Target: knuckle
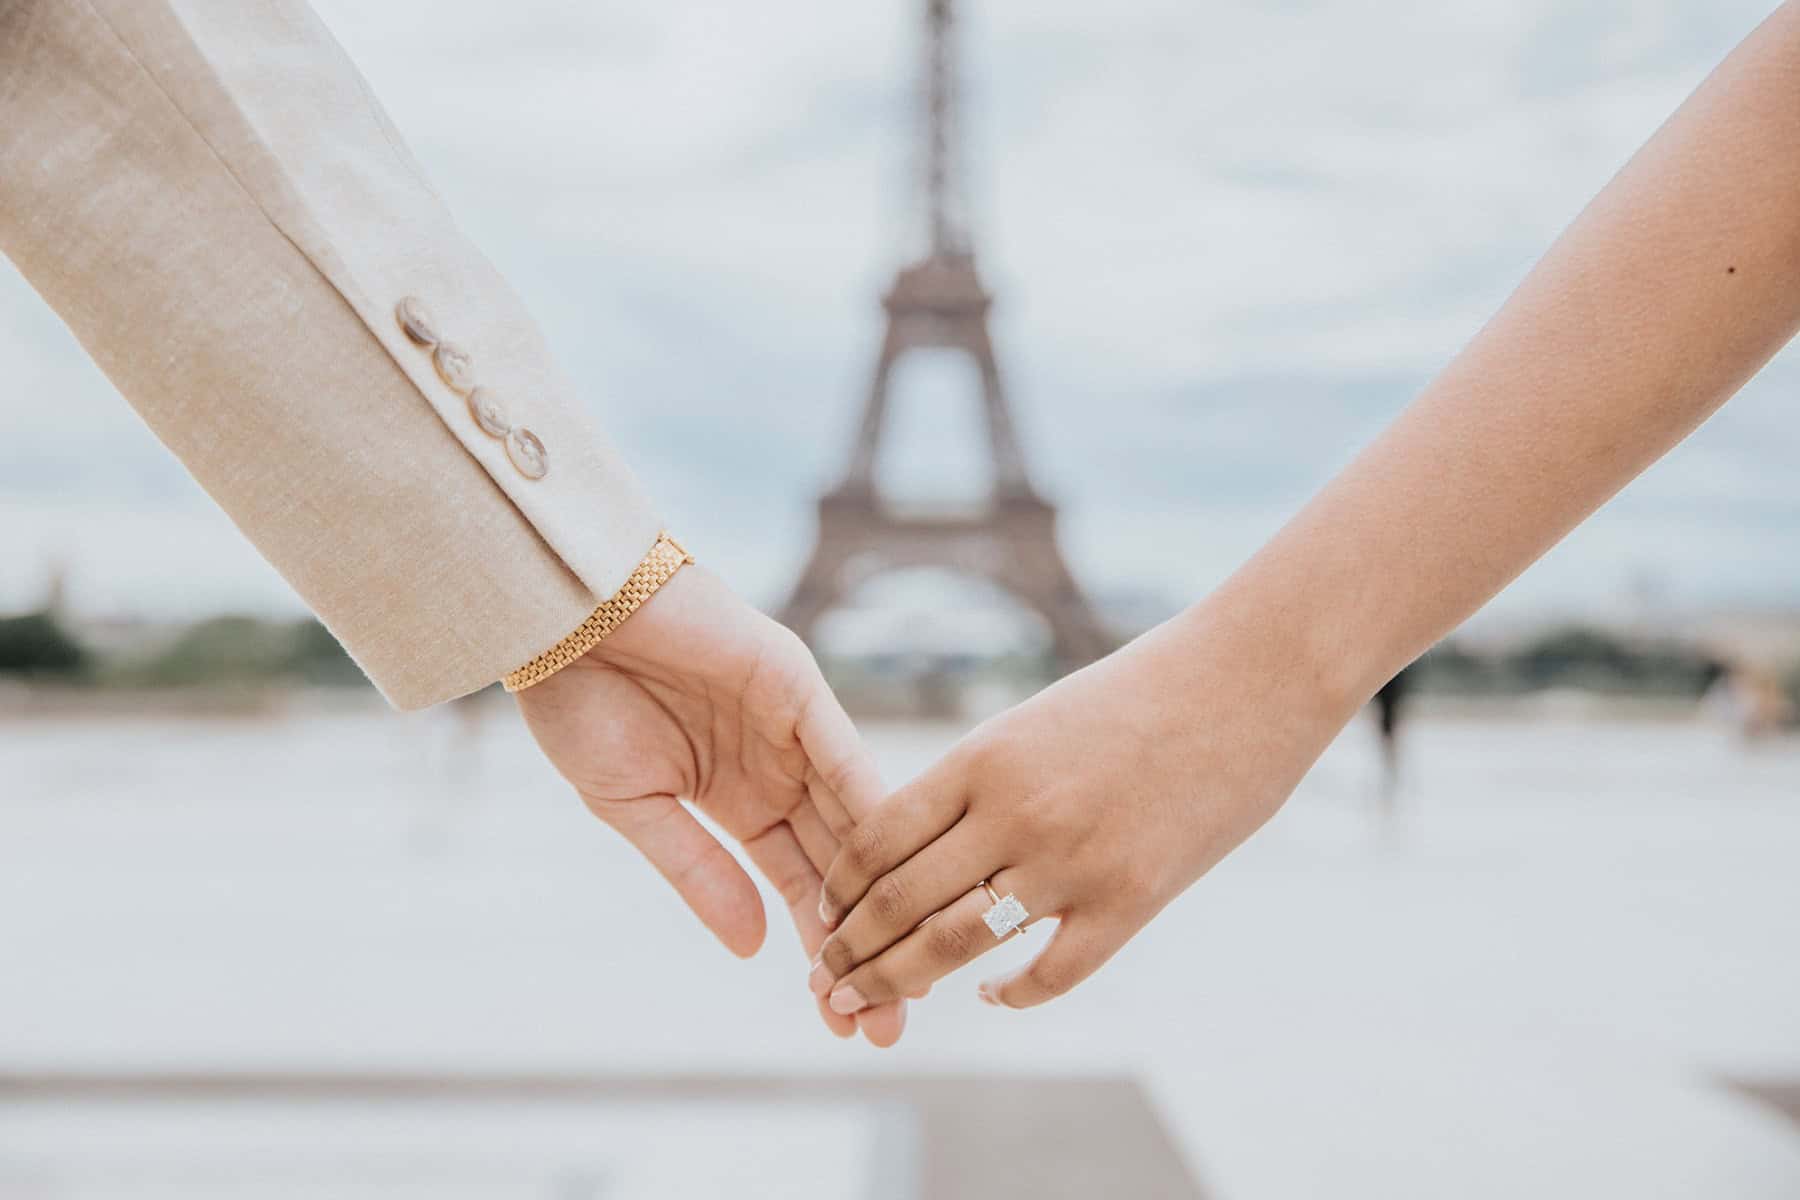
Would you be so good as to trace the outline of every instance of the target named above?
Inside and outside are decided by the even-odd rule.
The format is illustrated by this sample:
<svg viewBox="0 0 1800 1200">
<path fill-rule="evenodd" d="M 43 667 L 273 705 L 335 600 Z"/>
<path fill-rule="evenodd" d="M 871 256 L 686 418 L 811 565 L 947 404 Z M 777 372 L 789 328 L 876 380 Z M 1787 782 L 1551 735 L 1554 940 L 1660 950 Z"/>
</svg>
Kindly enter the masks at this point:
<svg viewBox="0 0 1800 1200">
<path fill-rule="evenodd" d="M 1037 822 L 1045 835 L 1059 844 L 1072 844 L 1085 839 L 1089 833 L 1094 807 L 1091 803 L 1072 802 L 1073 796 L 1045 794 L 1039 800 L 1037 811 Z"/>
<path fill-rule="evenodd" d="M 864 877 L 874 874 L 881 869 L 885 851 L 885 839 L 878 825 L 871 823 L 857 828 L 843 847 L 843 854 L 850 867 Z"/>
<path fill-rule="evenodd" d="M 1056 793 L 1055 784 L 1034 783 L 992 791 L 988 817 L 1008 835 L 1042 841 L 1050 828 L 1056 806 L 1051 802 Z"/>
<path fill-rule="evenodd" d="M 1084 813 L 1091 811 L 1092 805 L 1081 803 L 1078 795 L 1066 788 L 1047 785 L 1031 789 L 1023 798 L 1017 807 L 1018 814 L 1027 829 L 1042 840 L 1066 842 L 1078 837 L 1085 831 Z"/>
<path fill-rule="evenodd" d="M 847 891 L 840 879 L 829 876 L 822 881 L 820 892 L 824 907 L 838 914 L 847 913 L 853 905 L 855 897 Z"/>
<path fill-rule="evenodd" d="M 641 824 L 639 811 L 633 809 L 630 803 L 597 795 L 584 789 L 578 789 L 577 794 L 590 813 L 614 830 L 622 833 L 628 829 Z"/>
<path fill-rule="evenodd" d="M 1164 901 L 1166 881 L 1161 871 L 1139 862 L 1128 862 L 1114 860 L 1104 873 L 1113 881 L 1112 887 L 1115 899 L 1124 906 L 1124 911 L 1132 914 L 1155 913 Z"/>
<path fill-rule="evenodd" d="M 966 925 L 947 918 L 941 918 L 928 924 L 924 930 L 929 955 L 936 961 L 947 963 L 960 963 L 971 957 L 975 945 L 970 928 Z"/>
<path fill-rule="evenodd" d="M 991 819 L 997 836 L 1003 844 L 1020 852 L 1029 852 L 1052 844 L 1044 825 L 1042 812 L 1028 799 L 1022 799 L 994 813 Z"/>
<path fill-rule="evenodd" d="M 897 877 L 890 875 L 879 879 L 870 889 L 866 899 L 871 914 L 886 927 L 903 922 L 908 912 L 910 899 L 907 887 Z"/>
<path fill-rule="evenodd" d="M 885 971 L 878 967 L 871 967 L 859 973 L 852 983 L 866 1002 L 871 1005 L 883 1003 L 898 997 L 899 993 Z"/>
<path fill-rule="evenodd" d="M 834 936 L 821 946 L 820 957 L 821 961 L 835 977 L 841 978 L 856 966 L 857 960 L 853 951 L 843 939 Z"/>
<path fill-rule="evenodd" d="M 770 879 L 778 893 L 790 907 L 798 907 L 805 904 L 811 891 L 809 874 L 797 869 L 781 873 L 780 877 Z"/>
<path fill-rule="evenodd" d="M 823 761 L 815 756 L 814 771 L 819 782 L 827 792 L 841 801 L 852 792 L 855 772 L 855 760 L 846 754 Z"/>
<path fill-rule="evenodd" d="M 983 727 L 968 737 L 946 756 L 946 765 L 950 767 L 961 777 L 971 782 L 975 790 L 981 790 L 983 783 L 1002 771 L 1006 748 L 1004 740 Z"/>
</svg>

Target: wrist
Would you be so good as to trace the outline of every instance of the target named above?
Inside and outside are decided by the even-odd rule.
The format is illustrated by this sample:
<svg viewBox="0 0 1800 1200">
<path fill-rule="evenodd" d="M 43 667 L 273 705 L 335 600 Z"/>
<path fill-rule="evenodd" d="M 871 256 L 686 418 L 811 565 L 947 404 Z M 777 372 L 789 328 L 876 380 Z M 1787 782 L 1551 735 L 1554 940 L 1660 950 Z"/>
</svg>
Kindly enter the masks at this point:
<svg viewBox="0 0 1800 1200">
<path fill-rule="evenodd" d="M 703 566 L 690 563 L 672 576 L 608 637 L 590 650 L 587 657 L 602 663 L 637 662 L 675 658 L 701 632 L 717 628 L 733 620 L 738 600 L 720 580 Z"/>
<path fill-rule="evenodd" d="M 1334 638 L 1311 615 L 1298 612 L 1292 604 L 1264 603 L 1250 590 L 1228 584 L 1188 609 L 1149 636 L 1167 639 L 1154 649 L 1194 687 L 1226 691 L 1230 708 L 1265 723 L 1268 736 L 1303 756 L 1307 767 L 1356 714 L 1378 684 L 1367 684 L 1358 657 Z"/>
</svg>

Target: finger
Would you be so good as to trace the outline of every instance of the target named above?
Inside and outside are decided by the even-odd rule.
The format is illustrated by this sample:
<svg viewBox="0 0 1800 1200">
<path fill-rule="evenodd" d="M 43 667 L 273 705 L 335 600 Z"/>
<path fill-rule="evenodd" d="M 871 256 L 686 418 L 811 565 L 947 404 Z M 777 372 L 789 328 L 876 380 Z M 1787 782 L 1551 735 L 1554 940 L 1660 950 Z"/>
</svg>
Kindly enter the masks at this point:
<svg viewBox="0 0 1800 1200">
<path fill-rule="evenodd" d="M 955 825 L 965 810 L 964 795 L 953 774 L 935 768 L 900 790 L 860 821 L 843 841 L 839 854 L 825 873 L 819 911 L 827 926 L 832 928 L 863 898 L 874 881 L 886 875 Z"/>
<path fill-rule="evenodd" d="M 888 873 L 875 880 L 822 946 L 819 957 L 833 981 L 905 938 L 929 918 L 966 895 L 973 886 L 993 872 L 1002 850 L 977 831 L 971 821 L 963 820 Z"/>
<path fill-rule="evenodd" d="M 1129 939 L 1133 929 L 1104 924 L 1101 918 L 1084 919 L 1078 915 L 1062 921 L 1044 949 L 1018 972 L 980 984 L 979 995 L 984 1002 L 1005 1008 L 1028 1008 L 1066 994 L 1100 968 Z"/>
<path fill-rule="evenodd" d="M 790 813 L 787 820 L 808 859 L 821 877 L 837 853 L 840 844 L 814 805 L 802 802 Z M 813 908 L 818 907 L 816 894 L 813 898 Z"/>
<path fill-rule="evenodd" d="M 810 956 L 817 952 L 826 932 L 817 914 L 816 898 L 819 890 L 819 875 L 795 831 L 785 823 L 780 823 L 744 843 L 747 854 L 785 901 L 804 950 Z M 820 996 L 816 998 L 822 1019 L 833 1034 L 840 1037 L 852 1036 L 860 1023 L 870 1041 L 879 1046 L 894 1045 L 904 1027 L 905 1014 L 897 1004 L 871 1010 L 855 1018 L 833 1012 Z"/>
<path fill-rule="evenodd" d="M 867 747 L 818 670 L 816 663 L 811 664 L 810 671 L 815 690 L 801 711 L 796 733 L 810 765 L 806 777 L 808 792 L 831 831 L 840 838 L 846 835 L 856 821 L 879 805 L 885 790 Z"/>
<path fill-rule="evenodd" d="M 977 887 L 960 897 L 942 912 L 869 962 L 863 963 L 839 980 L 829 993 L 828 1002 L 834 1011 L 851 1014 L 898 997 L 922 995 L 932 984 L 1000 944 L 983 918 L 993 903 L 984 888 Z M 1015 888 L 1030 889 L 1024 872 L 1008 869 L 989 882 L 1003 895 Z M 1011 932 L 1009 938 L 1023 935 Z"/>
<path fill-rule="evenodd" d="M 808 900 L 820 884 L 820 876 L 811 859 L 805 852 L 793 829 L 787 822 L 778 822 L 763 833 L 745 840 L 743 845 L 751 860 L 769 881 L 794 915 L 796 927 L 801 927 Z"/>
<path fill-rule="evenodd" d="M 797 735 L 810 763 L 805 778 L 812 809 L 829 838 L 831 852 L 835 854 L 837 840 L 850 832 L 856 819 L 877 808 L 886 791 L 865 743 L 823 679 L 814 661 L 810 669 L 817 688 L 797 724 Z M 871 1044 L 884 1049 L 897 1043 L 906 1024 L 906 1006 L 904 1002 L 874 1007 L 858 1015 L 856 1021 Z M 826 844 L 804 816 L 795 831 L 811 855 Z M 830 859 L 815 859 L 815 865 L 823 872 Z M 820 998 L 821 1013 L 831 1013 Z"/>
<path fill-rule="evenodd" d="M 781 896 L 792 918 L 804 952 L 810 956 L 815 954 L 825 933 L 812 899 L 817 894 L 819 875 L 794 833 L 785 823 L 779 823 L 763 833 L 744 842 L 746 853 Z M 834 1012 L 821 1002 L 818 1009 L 829 1031 L 841 1038 L 852 1036 L 856 1029 L 855 1019 Z"/>
<path fill-rule="evenodd" d="M 871 1045 L 880 1048 L 889 1048 L 898 1042 L 905 1028 L 908 1009 L 906 999 L 901 999 L 890 1003 L 869 1007 L 855 1014 L 854 1019 Z M 823 998 L 819 1002 L 827 1012 L 832 1011 Z"/>
<path fill-rule="evenodd" d="M 619 802 L 582 797 L 591 811 L 623 836 L 669 881 L 695 914 L 729 950 L 743 958 L 755 954 L 766 934 L 766 916 L 754 883 L 730 853 L 672 796 L 660 795 Z"/>
<path fill-rule="evenodd" d="M 854 827 L 855 821 L 835 790 L 828 786 L 816 767 L 809 762 L 805 775 L 804 781 L 810 803 L 835 838 L 846 836 Z"/>
</svg>

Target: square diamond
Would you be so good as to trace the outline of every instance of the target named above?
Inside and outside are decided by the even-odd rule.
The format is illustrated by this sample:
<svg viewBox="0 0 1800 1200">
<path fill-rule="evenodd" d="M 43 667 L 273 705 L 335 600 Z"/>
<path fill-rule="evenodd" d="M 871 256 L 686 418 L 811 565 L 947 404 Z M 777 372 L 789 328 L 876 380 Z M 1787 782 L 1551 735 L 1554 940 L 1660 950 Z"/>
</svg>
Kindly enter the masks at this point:
<svg viewBox="0 0 1800 1200">
<path fill-rule="evenodd" d="M 1029 915 L 1022 903 L 1014 895 L 1009 893 L 988 909 L 984 915 L 984 920 L 996 938 L 1004 938 L 1028 919 Z"/>
</svg>

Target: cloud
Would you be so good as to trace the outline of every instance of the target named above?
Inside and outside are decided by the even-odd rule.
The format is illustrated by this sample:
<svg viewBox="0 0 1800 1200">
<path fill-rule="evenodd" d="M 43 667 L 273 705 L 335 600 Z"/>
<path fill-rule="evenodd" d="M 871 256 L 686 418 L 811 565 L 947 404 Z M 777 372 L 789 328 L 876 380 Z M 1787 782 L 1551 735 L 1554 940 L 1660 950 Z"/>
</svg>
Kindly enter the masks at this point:
<svg viewBox="0 0 1800 1200">
<path fill-rule="evenodd" d="M 1467 0 L 1394 12 L 1346 0 L 1196 5 L 1179 0 L 1118 0 L 1101 20 L 1088 2 L 966 3 L 971 205 L 1003 363 L 1037 476 L 1066 504 L 1070 554 L 1097 589 L 1143 584 L 1187 597 L 1220 578 L 1389 418 L 1481 324 L 1580 206 L 1772 5 L 1757 1 Z M 919 236 L 910 144 L 916 5 L 777 0 L 759 5 L 319 0 L 318 9 L 360 63 L 464 225 L 515 282 L 602 419 L 681 528 L 753 596 L 775 598 L 806 548 L 812 496 L 840 470 L 880 333 L 876 295 Z M 34 556 L 47 528 L 76 557 L 89 594 L 149 605 L 293 603 L 159 449 L 22 283 L 0 271 L 0 351 L 31 402 L 0 406 L 0 554 Z M 1800 364 L 1789 351 L 1723 413 L 1515 588 L 1508 604 L 1554 606 L 1613 596 L 1646 570 L 1670 576 L 1681 596 L 1799 595 Z M 150 570 L 89 522 L 114 509 L 169 522 L 182 566 Z M 897 454 L 933 456 L 931 427 L 914 422 Z"/>
</svg>

